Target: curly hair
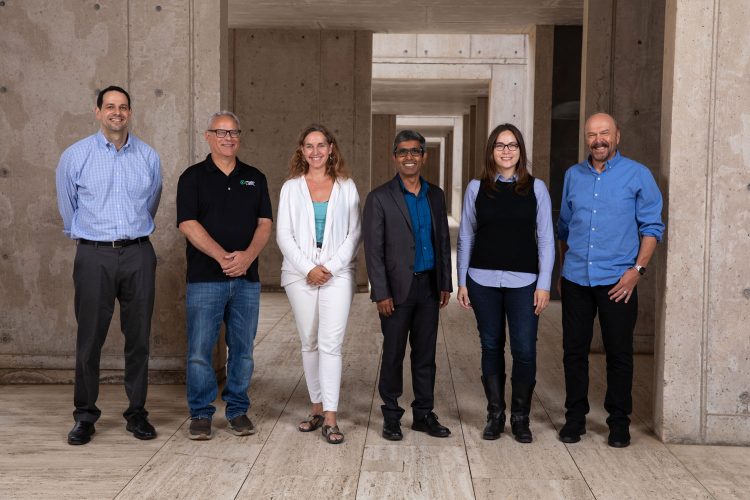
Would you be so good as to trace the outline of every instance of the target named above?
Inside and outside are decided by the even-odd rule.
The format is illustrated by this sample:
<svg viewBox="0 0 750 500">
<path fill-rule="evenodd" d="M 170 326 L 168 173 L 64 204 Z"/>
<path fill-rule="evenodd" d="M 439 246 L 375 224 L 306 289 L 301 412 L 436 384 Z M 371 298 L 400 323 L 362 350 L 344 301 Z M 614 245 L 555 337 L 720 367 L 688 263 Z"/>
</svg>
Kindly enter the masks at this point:
<svg viewBox="0 0 750 500">
<path fill-rule="evenodd" d="M 288 177 L 289 179 L 305 175 L 308 172 L 309 166 L 303 152 L 304 142 L 309 133 L 318 132 L 324 135 L 328 143 L 332 148 L 326 166 L 326 174 L 331 177 L 334 181 L 340 178 L 348 178 L 349 176 L 345 161 L 340 152 L 335 136 L 324 126 L 320 124 L 312 124 L 303 129 L 299 136 L 296 149 L 290 159 Z"/>
<path fill-rule="evenodd" d="M 497 189 L 495 185 L 495 181 L 497 174 L 497 168 L 494 157 L 494 149 L 497 138 L 502 132 L 507 131 L 511 132 L 514 136 L 519 146 L 519 160 L 516 166 L 516 181 L 515 190 L 518 194 L 525 195 L 532 189 L 531 177 L 527 168 L 527 156 L 524 139 L 520 130 L 510 123 L 504 123 L 496 127 L 490 134 L 485 149 L 485 157 L 484 166 L 480 180 L 482 189 L 489 194 Z"/>
</svg>

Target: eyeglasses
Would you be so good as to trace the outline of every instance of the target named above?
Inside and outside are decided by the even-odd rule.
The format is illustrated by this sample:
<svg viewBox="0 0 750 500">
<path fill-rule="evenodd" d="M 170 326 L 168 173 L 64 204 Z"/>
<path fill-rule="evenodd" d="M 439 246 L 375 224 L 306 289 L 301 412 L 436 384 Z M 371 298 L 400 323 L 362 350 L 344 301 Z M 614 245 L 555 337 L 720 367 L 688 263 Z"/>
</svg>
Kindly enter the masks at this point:
<svg viewBox="0 0 750 500">
<path fill-rule="evenodd" d="M 394 151 L 394 155 L 399 158 L 405 158 L 407 155 L 411 154 L 412 157 L 421 157 L 424 152 L 422 148 L 413 148 L 409 149 L 399 149 Z"/>
<path fill-rule="evenodd" d="M 507 148 L 509 151 L 513 152 L 518 150 L 519 148 L 519 144 L 517 143 L 512 143 L 506 144 L 499 142 L 495 142 L 494 145 L 494 149 L 498 151 L 501 151 Z"/>
<path fill-rule="evenodd" d="M 231 138 L 237 138 L 241 135 L 241 130 L 237 129 L 230 130 L 220 129 L 210 129 L 206 131 L 215 133 L 218 138 L 224 138 L 229 134 Z"/>
</svg>

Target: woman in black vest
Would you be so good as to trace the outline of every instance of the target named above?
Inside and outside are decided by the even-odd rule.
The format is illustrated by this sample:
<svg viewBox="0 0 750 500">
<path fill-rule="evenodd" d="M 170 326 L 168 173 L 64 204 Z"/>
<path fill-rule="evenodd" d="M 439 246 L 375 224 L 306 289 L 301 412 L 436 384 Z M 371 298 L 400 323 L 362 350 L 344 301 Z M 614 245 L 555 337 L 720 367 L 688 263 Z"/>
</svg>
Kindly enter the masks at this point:
<svg viewBox="0 0 750 500">
<path fill-rule="evenodd" d="M 482 345 L 482 381 L 488 403 L 487 424 L 483 433 L 483 439 L 497 439 L 504 430 L 505 420 L 504 388 L 505 384 L 505 325 L 508 321 L 512 363 L 511 429 L 516 441 L 530 443 L 533 437 L 528 423 L 536 370 L 536 347 L 538 316 L 548 304 L 552 269 L 554 262 L 554 243 L 550 197 L 543 182 L 531 176 L 527 169 L 527 157 L 522 133 L 512 124 L 501 124 L 493 130 L 486 145 L 484 168 L 481 179 L 471 181 L 466 189 L 458 239 L 458 301 L 461 306 L 474 311 Z"/>
</svg>

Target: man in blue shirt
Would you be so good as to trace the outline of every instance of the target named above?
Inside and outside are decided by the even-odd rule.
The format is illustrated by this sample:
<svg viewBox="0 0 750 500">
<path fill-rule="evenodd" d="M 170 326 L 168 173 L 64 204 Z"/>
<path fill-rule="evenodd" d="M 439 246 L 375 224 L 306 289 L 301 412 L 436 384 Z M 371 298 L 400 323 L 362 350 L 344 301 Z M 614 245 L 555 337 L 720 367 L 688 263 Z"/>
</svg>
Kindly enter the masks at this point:
<svg viewBox="0 0 750 500">
<path fill-rule="evenodd" d="M 435 358 L 439 310 L 448 303 L 452 289 L 451 276 L 451 252 L 444 193 L 439 187 L 422 179 L 420 173 L 426 157 L 424 136 L 414 131 L 404 130 L 395 137 L 393 152 L 398 174 L 390 181 L 372 191 L 366 201 L 363 218 L 364 246 L 372 299 L 377 305 L 384 337 L 379 385 L 384 418 L 383 437 L 389 440 L 402 440 L 400 419 L 404 412 L 397 402 L 403 390 L 403 362 L 407 340 L 411 346 L 411 360 L 412 382 L 415 399 L 412 403 L 413 419 L 412 429 L 437 437 L 448 437 L 450 430 L 440 424 L 434 411 Z"/>
<path fill-rule="evenodd" d="M 576 443 L 585 432 L 585 419 L 588 412 L 588 356 L 593 333 L 593 320 L 598 313 L 607 362 L 607 389 L 604 405 L 609 415 L 607 422 L 610 429 L 608 445 L 619 448 L 630 445 L 629 415 L 632 411 L 633 337 L 637 316 L 637 285 L 663 235 L 664 226 L 661 220 L 662 197 L 654 179 L 647 167 L 621 155 L 617 149 L 621 134 L 614 119 L 607 114 L 599 113 L 591 116 L 584 126 L 585 141 L 590 153 L 588 159 L 566 170 L 558 228 L 558 237 L 560 241 L 564 363 L 566 387 L 566 422 L 558 434 L 562 442 Z"/>
<path fill-rule="evenodd" d="M 124 383 L 130 406 L 123 414 L 127 421 L 126 429 L 139 439 L 153 439 L 157 432 L 148 421 L 145 406 L 148 382 L 149 339 L 154 299 L 156 256 L 148 237 L 154 230 L 154 219 L 160 199 L 162 184 L 159 155 L 152 148 L 127 131 L 131 113 L 130 96 L 120 87 L 110 86 L 98 93 L 95 114 L 102 127 L 100 131 L 70 146 L 61 156 L 56 173 L 58 203 L 66 235 L 77 242 L 73 274 L 75 291 L 74 304 L 77 323 L 74 427 L 68 435 L 68 444 L 81 445 L 89 442 L 101 413 L 97 406 L 101 349 L 107 335 L 116 299 L 120 302 L 121 326 L 125 339 L 125 368 Z"/>
</svg>

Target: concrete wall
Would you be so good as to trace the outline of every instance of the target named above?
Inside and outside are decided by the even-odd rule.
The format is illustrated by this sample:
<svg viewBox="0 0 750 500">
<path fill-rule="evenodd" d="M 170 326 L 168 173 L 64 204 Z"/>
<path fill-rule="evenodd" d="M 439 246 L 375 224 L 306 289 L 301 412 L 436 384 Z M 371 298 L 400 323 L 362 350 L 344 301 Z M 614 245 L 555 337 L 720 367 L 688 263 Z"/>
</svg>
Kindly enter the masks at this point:
<svg viewBox="0 0 750 500">
<path fill-rule="evenodd" d="M 614 0 L 587 0 L 584 4 L 583 51 L 582 64 L 580 159 L 587 155 L 583 142 L 583 127 L 587 116 L 602 111 L 610 113 L 617 119 L 621 129 L 620 151 L 625 155 L 648 166 L 657 180 L 660 176 L 659 142 L 664 20 L 664 0 L 636 0 L 618 3 Z M 647 274 L 639 281 L 639 315 L 635 335 L 635 352 L 653 352 L 656 298 L 655 294 L 656 276 L 661 265 L 662 248 L 658 248 Z"/>
<path fill-rule="evenodd" d="M 287 176 L 289 160 L 295 149 L 298 133 L 313 121 L 324 124 L 335 134 L 352 176 L 359 190 L 362 203 L 370 189 L 371 108 L 370 99 L 372 60 L 372 34 L 368 32 L 304 30 L 233 30 L 234 99 L 233 108 L 243 122 L 243 139 L 238 157 L 260 169 L 267 177 L 275 215 L 280 189 Z M 260 257 L 260 276 L 266 290 L 278 288 L 282 258 L 274 237 Z M 357 283 L 363 288 L 367 283 L 363 256 L 361 252 Z"/>
<path fill-rule="evenodd" d="M 0 212 L 0 305 L 0 382 L 70 382 L 73 376 L 76 329 L 73 308 L 72 264 L 76 245 L 64 236 L 56 202 L 55 171 L 60 154 L 70 144 L 99 130 L 93 112 L 97 90 L 113 83 L 127 88 L 133 98 L 132 132 L 156 148 L 162 159 L 164 187 L 153 240 L 158 259 L 156 302 L 153 320 L 151 358 L 152 382 L 181 381 L 184 373 L 184 241 L 175 227 L 175 192 L 178 175 L 197 157 L 204 155 L 207 148 L 198 140 L 207 112 L 220 107 L 225 86 L 222 30 L 226 27 L 226 0 L 167 0 L 158 2 L 115 2 L 89 3 L 34 0 L 22 2 L 2 2 L 0 38 Z M 103 380 L 118 380 L 123 366 L 123 342 L 116 313 L 102 356 Z"/>
<path fill-rule="evenodd" d="M 671 1 L 667 1 L 664 58 L 664 81 L 661 136 L 662 183 L 669 185 L 665 268 L 659 278 L 658 334 L 656 348 L 655 422 L 657 431 L 666 442 L 750 444 L 750 261 L 747 254 L 750 247 L 750 87 L 750 38 L 747 34 L 750 8 L 745 2 L 710 0 Z"/>
<path fill-rule="evenodd" d="M 374 114 L 372 115 L 371 172 L 370 171 L 371 179 L 370 185 L 374 188 L 383 184 L 392 178 L 395 174 L 395 167 L 393 163 L 392 155 L 393 141 L 396 134 L 396 115 L 386 114 Z"/>
</svg>

